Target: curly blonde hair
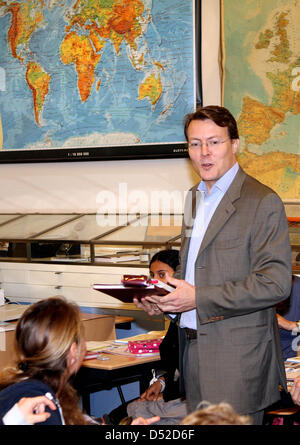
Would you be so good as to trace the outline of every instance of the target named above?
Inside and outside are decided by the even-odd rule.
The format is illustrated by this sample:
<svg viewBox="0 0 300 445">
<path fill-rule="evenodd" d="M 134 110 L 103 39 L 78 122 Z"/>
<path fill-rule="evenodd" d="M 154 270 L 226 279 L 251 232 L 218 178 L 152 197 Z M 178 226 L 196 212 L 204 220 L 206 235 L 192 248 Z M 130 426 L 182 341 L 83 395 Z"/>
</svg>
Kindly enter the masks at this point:
<svg viewBox="0 0 300 445">
<path fill-rule="evenodd" d="M 252 425 L 251 417 L 237 414 L 231 405 L 227 403 L 223 402 L 216 404 L 211 404 L 207 402 L 202 402 L 197 410 L 186 416 L 181 422 L 182 425 Z"/>
</svg>

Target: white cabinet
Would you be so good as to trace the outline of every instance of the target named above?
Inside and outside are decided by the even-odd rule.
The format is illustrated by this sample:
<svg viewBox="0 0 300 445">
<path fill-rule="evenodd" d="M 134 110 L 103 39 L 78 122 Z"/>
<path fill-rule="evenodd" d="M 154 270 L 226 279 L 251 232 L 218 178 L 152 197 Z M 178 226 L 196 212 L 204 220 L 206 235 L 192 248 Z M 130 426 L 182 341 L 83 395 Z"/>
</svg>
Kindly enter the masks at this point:
<svg viewBox="0 0 300 445">
<path fill-rule="evenodd" d="M 60 295 L 72 300 L 81 306 L 87 306 L 104 308 L 133 309 L 137 309 L 134 304 L 125 304 L 114 298 L 94 290 L 92 286 L 96 283 L 119 283 L 123 274 L 148 274 L 148 267 L 142 268 L 137 268 L 122 266 L 118 267 L 100 266 L 85 266 L 66 264 L 51 264 L 11 262 L 0 262 L 0 281 L 6 297 L 15 302 L 33 302 L 56 295 Z"/>
<path fill-rule="evenodd" d="M 118 300 L 94 290 L 93 283 L 120 283 L 123 274 L 147 274 L 150 257 L 159 250 L 180 245 L 180 238 L 182 215 L 169 214 L 114 214 L 110 215 L 94 213 L 80 214 L 44 214 L 34 213 L 32 214 L 0 214 L 0 281 L 6 296 L 13 301 L 32 302 L 55 295 L 61 295 L 73 300 L 82 306 L 88 306 L 106 308 L 136 309 L 135 305 L 122 303 Z"/>
</svg>

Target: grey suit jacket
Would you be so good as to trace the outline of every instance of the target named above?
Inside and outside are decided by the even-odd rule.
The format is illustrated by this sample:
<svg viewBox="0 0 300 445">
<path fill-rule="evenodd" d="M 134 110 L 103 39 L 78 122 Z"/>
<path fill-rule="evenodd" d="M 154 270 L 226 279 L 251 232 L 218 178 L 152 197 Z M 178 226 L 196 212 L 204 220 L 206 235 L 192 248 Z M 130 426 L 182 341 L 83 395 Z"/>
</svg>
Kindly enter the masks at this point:
<svg viewBox="0 0 300 445">
<path fill-rule="evenodd" d="M 225 401 L 233 405 L 239 414 L 255 412 L 264 408 L 279 399 L 279 384 L 286 388 L 285 375 L 278 329 L 274 305 L 288 297 L 291 286 L 291 252 L 286 215 L 281 201 L 274 191 L 263 185 L 240 170 L 217 208 L 209 225 L 199 251 L 195 266 L 198 356 L 200 370 L 200 387 L 202 399 L 214 403 Z M 195 185 L 186 201 L 185 213 L 182 232 L 181 265 L 175 275 L 184 279 L 193 217 L 197 204 L 197 187 Z"/>
</svg>

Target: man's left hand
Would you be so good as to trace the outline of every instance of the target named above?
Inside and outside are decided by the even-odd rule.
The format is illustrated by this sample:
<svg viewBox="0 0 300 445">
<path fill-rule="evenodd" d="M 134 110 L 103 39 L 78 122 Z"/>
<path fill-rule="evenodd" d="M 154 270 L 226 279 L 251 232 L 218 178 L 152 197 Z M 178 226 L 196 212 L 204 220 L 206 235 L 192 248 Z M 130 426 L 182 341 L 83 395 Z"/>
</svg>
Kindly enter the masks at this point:
<svg viewBox="0 0 300 445">
<path fill-rule="evenodd" d="M 195 286 L 194 286 L 183 280 L 179 280 L 174 278 L 167 274 L 166 273 L 167 282 L 171 285 L 175 287 L 175 290 L 167 295 L 163 296 L 152 295 L 145 297 L 145 300 L 151 303 L 157 304 L 158 308 L 163 312 L 180 313 L 194 309 L 195 309 L 196 305 Z"/>
</svg>

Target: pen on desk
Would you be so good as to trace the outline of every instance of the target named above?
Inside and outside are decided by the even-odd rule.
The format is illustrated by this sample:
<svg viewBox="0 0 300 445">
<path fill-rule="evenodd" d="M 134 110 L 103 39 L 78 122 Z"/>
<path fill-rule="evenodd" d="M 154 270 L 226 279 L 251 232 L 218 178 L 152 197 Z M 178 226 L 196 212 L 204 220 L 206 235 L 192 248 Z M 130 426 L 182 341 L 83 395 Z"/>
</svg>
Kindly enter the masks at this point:
<svg viewBox="0 0 300 445">
<path fill-rule="evenodd" d="M 99 358 L 101 355 L 101 353 L 89 353 L 85 356 L 84 360 L 88 360 L 95 359 Z"/>
</svg>

